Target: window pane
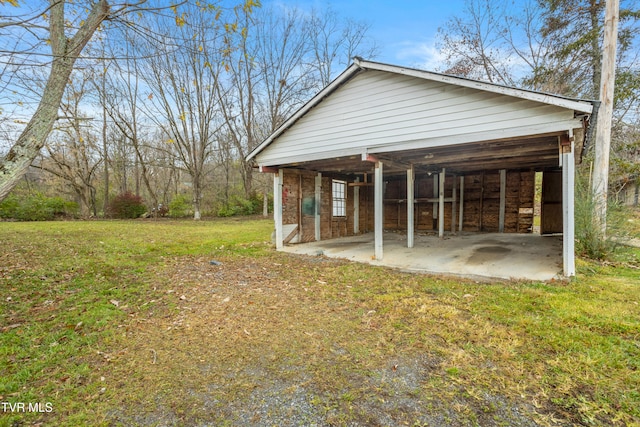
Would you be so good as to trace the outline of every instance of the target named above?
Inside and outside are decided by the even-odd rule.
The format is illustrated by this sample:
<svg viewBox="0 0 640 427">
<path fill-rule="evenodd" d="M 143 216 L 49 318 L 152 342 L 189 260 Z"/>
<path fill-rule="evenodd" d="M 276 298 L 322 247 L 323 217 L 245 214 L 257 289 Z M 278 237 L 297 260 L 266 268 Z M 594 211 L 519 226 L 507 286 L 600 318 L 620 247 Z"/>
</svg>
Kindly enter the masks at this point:
<svg viewBox="0 0 640 427">
<path fill-rule="evenodd" d="M 342 181 L 335 181 L 335 179 L 332 183 L 333 212 L 333 216 L 342 217 L 346 216 L 346 182 Z"/>
</svg>

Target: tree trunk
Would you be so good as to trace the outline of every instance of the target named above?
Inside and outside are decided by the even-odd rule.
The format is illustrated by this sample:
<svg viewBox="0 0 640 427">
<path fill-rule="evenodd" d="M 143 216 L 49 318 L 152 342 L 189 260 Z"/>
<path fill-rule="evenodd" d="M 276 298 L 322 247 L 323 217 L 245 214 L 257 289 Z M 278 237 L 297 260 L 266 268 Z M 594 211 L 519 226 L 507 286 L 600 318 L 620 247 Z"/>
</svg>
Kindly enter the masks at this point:
<svg viewBox="0 0 640 427">
<path fill-rule="evenodd" d="M 201 182 L 200 174 L 196 172 L 192 175 L 193 185 L 193 196 L 194 220 L 199 221 L 201 218 Z"/>
<path fill-rule="evenodd" d="M 58 58 L 52 64 L 51 73 L 45 88 L 38 108 L 22 133 L 0 164 L 0 200 L 3 200 L 23 176 L 44 145 L 46 139 L 51 131 L 58 114 L 58 109 L 68 80 L 72 70 L 74 61 Z"/>
<path fill-rule="evenodd" d="M 242 173 L 243 181 L 245 192 L 245 197 L 248 201 L 254 195 L 253 188 L 253 168 L 250 162 L 248 162 L 243 158 L 241 158 L 242 167 L 243 171 Z"/>
<path fill-rule="evenodd" d="M 51 0 L 50 15 L 50 39 L 53 56 L 50 74 L 43 92 L 39 106 L 24 130 L 7 154 L 0 162 L 0 202 L 4 199 L 23 176 L 42 148 L 58 116 L 58 110 L 68 81 L 77 58 L 86 44 L 102 21 L 108 16 L 109 6 L 106 0 L 101 0 L 95 3 L 84 24 L 72 38 L 68 39 L 65 34 L 64 1 Z"/>
</svg>

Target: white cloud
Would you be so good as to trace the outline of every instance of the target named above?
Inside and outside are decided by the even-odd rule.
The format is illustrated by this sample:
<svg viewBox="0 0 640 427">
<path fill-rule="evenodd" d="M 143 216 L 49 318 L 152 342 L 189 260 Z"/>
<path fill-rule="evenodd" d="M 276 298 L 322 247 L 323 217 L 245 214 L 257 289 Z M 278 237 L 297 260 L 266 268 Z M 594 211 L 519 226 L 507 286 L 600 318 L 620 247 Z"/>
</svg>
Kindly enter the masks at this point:
<svg viewBox="0 0 640 427">
<path fill-rule="evenodd" d="M 403 63 L 408 65 L 414 67 L 431 71 L 439 71 L 443 66 L 445 57 L 443 53 L 439 51 L 435 45 L 435 39 L 430 39 L 423 41 L 403 41 L 396 44 L 392 48 L 395 52 L 396 62 Z"/>
<path fill-rule="evenodd" d="M 437 72 L 443 72 L 446 68 L 446 61 L 447 55 L 446 51 L 436 48 L 436 38 L 419 41 L 406 40 L 394 44 L 385 52 L 389 58 L 389 62 L 400 64 L 406 64 L 406 66 Z M 497 67 L 507 71 L 516 80 L 520 79 L 531 73 L 531 68 L 526 60 L 511 50 L 504 48 L 498 47 L 493 49 L 492 54 L 494 60 Z"/>
</svg>

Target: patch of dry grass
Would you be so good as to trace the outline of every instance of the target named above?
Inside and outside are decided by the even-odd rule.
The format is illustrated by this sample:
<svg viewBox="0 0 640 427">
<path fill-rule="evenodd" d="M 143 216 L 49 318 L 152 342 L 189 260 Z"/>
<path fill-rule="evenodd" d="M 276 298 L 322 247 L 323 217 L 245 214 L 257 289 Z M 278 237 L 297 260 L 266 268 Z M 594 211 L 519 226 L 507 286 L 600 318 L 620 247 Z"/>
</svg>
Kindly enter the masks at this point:
<svg viewBox="0 0 640 427">
<path fill-rule="evenodd" d="M 196 226 L 188 222 L 157 226 L 142 223 L 114 223 L 80 226 L 78 234 L 57 232 L 55 223 L 42 241 L 9 239 L 11 252 L 0 278 L 25 305 L 3 301 L 3 326 L 20 318 L 20 322 L 2 342 L 3 353 L 29 373 L 23 373 L 11 363 L 2 365 L 1 400 L 53 399 L 54 413 L 14 415 L 12 419 L 66 425 L 602 425 L 632 425 L 639 422 L 640 302 L 637 297 L 640 281 L 632 268 L 581 262 L 579 278 L 569 283 L 480 283 L 455 279 L 401 273 L 392 270 L 317 257 L 304 257 L 274 252 L 261 236 L 270 233 L 270 220 L 248 224 L 225 222 Z M 37 281 L 43 270 L 27 273 L 31 260 L 16 255 L 53 237 L 64 240 L 67 253 L 77 253 L 75 274 L 48 263 L 46 255 L 32 261 L 52 272 L 47 280 Z M 78 330 L 65 313 L 81 305 L 93 314 Z M 42 341 L 40 348 L 66 349 L 55 357 L 42 356 L 39 349 L 29 350 L 26 338 Z M 126 248 L 103 238 L 121 233 L 130 236 Z M 58 295 L 52 307 L 42 305 L 46 297 L 32 292 L 37 283 L 40 293 Z M 66 340 L 44 338 L 62 326 Z M 9 278 L 20 268 L 30 285 Z M 94 247 L 96 240 L 114 246 L 107 250 Z M 41 319 L 42 327 L 29 323 L 30 318 Z M 81 236 L 93 236 L 94 243 L 82 242 Z"/>
</svg>

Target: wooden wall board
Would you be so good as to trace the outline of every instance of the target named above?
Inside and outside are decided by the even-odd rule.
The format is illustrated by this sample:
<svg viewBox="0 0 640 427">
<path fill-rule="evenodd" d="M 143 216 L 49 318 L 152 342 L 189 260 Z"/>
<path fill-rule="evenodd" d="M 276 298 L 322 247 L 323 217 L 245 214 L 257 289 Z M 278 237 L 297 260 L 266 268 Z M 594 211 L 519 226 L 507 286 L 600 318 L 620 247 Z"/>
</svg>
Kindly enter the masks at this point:
<svg viewBox="0 0 640 427">
<path fill-rule="evenodd" d="M 480 174 L 468 175 L 464 177 L 464 196 L 463 231 L 472 231 L 498 232 L 499 223 L 500 193 L 500 180 L 499 171 L 488 171 Z M 286 170 L 283 179 L 283 224 L 297 224 L 299 229 L 299 242 L 310 242 L 315 240 L 315 178 L 317 174 L 312 172 Z M 535 181 L 535 171 L 507 171 L 505 206 L 505 232 L 528 233 L 532 230 Z M 347 216 L 338 218 L 332 217 L 332 179 L 340 177 L 322 176 L 322 192 L 320 209 L 321 240 L 353 235 L 354 186 L 347 186 Z M 407 230 L 406 179 L 387 179 L 384 208 L 384 228 L 390 230 Z M 424 200 L 434 198 L 433 176 L 423 174 L 416 176 L 416 199 L 420 200 L 414 205 L 415 231 L 422 232 L 429 232 L 437 230 L 437 219 L 434 215 L 434 203 Z M 373 188 L 369 186 L 359 186 L 360 221 L 360 233 L 372 232 L 374 225 Z M 445 230 L 451 230 L 452 219 L 457 224 L 458 218 L 452 218 L 452 202 L 446 202 L 444 212 Z M 449 198 L 452 192 L 453 176 L 448 176 L 445 182 L 445 194 Z"/>
<path fill-rule="evenodd" d="M 489 171 L 481 174 L 468 175 L 464 177 L 464 196 L 463 231 L 475 231 L 498 232 L 500 211 L 500 171 Z M 535 177 L 535 172 L 531 170 L 525 171 L 507 171 L 505 193 L 505 219 L 504 232 L 519 233 L 530 232 L 533 222 L 533 212 Z M 384 225 L 387 230 L 406 230 L 406 182 L 401 178 L 387 180 L 384 208 L 385 212 Z M 416 189 L 415 230 L 420 231 L 430 231 L 437 230 L 437 219 L 434 215 L 433 203 L 423 200 L 434 198 L 433 177 L 423 174 L 416 177 Z M 445 202 L 444 226 L 446 230 L 451 230 L 452 202 Z M 450 199 L 453 185 L 453 176 L 447 176 L 445 183 L 445 196 Z M 456 224 L 459 218 L 454 218 Z"/>
</svg>

